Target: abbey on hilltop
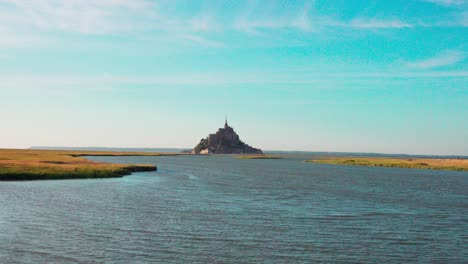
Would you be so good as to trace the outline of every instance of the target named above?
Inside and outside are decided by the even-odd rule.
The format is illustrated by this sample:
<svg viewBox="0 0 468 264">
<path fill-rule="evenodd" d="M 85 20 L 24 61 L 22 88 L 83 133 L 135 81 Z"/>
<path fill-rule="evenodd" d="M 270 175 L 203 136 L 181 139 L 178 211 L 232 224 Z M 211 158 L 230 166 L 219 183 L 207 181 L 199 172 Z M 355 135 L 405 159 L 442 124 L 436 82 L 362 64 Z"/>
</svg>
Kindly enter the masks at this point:
<svg viewBox="0 0 468 264">
<path fill-rule="evenodd" d="M 262 150 L 252 147 L 248 145 L 241 141 L 239 137 L 232 127 L 229 126 L 226 117 L 224 128 L 220 128 L 215 134 L 211 134 L 206 138 L 202 139 L 198 145 L 192 150 L 192 154 L 263 154 Z"/>
</svg>

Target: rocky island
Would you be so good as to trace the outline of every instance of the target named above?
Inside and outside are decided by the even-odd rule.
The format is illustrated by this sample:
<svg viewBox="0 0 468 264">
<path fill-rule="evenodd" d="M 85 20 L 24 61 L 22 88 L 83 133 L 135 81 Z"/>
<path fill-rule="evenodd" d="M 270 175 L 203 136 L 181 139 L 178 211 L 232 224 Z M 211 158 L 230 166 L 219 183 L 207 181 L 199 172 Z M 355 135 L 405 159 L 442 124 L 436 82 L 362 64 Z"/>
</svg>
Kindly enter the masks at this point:
<svg viewBox="0 0 468 264">
<path fill-rule="evenodd" d="M 215 134 L 209 134 L 208 137 L 201 139 L 200 143 L 190 152 L 193 154 L 263 154 L 262 149 L 254 148 L 241 141 L 238 135 L 233 128 L 228 125 L 227 118 L 225 122 L 224 128 L 220 128 Z"/>
</svg>

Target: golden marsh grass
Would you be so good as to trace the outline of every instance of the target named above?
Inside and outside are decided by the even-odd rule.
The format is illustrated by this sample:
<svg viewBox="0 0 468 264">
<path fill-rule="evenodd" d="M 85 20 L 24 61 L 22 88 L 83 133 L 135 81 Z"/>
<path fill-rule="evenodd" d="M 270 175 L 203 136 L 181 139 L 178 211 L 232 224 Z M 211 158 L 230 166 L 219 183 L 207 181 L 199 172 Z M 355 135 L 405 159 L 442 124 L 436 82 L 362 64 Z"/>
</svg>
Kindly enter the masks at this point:
<svg viewBox="0 0 468 264">
<path fill-rule="evenodd" d="M 53 179 L 97 178 L 122 177 L 138 171 L 154 171 L 158 169 L 155 165 L 147 164 L 113 164 L 93 161 L 83 158 L 85 156 L 151 156 L 176 155 L 178 154 L 164 153 L 134 152 L 72 151 L 48 150 L 30 150 L 0 149 L 0 180 L 30 180 Z"/>
<path fill-rule="evenodd" d="M 328 164 L 345 165 L 368 166 L 393 167 L 405 168 L 424 169 L 445 170 L 468 171 L 468 159 L 443 159 L 421 158 L 400 158 L 378 157 L 321 157 L 316 159 L 306 161 L 308 162 L 312 162 Z"/>
</svg>

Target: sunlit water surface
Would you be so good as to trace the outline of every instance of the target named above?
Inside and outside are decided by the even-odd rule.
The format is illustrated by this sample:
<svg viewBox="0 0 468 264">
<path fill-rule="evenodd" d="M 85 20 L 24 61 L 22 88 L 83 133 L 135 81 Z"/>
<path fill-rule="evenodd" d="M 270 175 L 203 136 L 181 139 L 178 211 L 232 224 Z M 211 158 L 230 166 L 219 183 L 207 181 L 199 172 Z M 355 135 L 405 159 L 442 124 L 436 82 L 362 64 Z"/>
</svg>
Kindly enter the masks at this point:
<svg viewBox="0 0 468 264">
<path fill-rule="evenodd" d="M 302 158 L 288 158 L 280 160 L 241 160 L 228 156 L 180 156 L 173 157 L 93 157 L 94 160 L 131 163 L 150 163 L 159 165 L 159 172 L 140 173 L 122 178 L 110 179 L 21 182 L 0 182 L 0 263 L 141 263 L 150 262 L 173 263 L 240 263 L 308 263 L 315 262 L 406 263 L 410 262 L 468 263 L 468 173 L 460 172 L 324 165 L 304 163 Z"/>
</svg>

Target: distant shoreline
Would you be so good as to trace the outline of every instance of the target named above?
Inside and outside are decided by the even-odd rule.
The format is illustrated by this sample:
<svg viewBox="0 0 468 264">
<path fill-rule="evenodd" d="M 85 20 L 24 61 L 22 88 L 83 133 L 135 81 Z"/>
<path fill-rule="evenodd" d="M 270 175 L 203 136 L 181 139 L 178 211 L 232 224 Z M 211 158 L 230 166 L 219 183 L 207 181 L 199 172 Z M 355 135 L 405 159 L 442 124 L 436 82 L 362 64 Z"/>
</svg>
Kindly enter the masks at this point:
<svg viewBox="0 0 468 264">
<path fill-rule="evenodd" d="M 168 156 L 189 155 L 191 154 L 163 152 L 138 152 L 116 151 L 91 151 L 69 150 L 0 149 L 0 181 L 52 180 L 102 178 L 113 178 L 126 176 L 134 172 L 156 171 L 158 166 L 151 164 L 117 164 L 93 161 L 85 158 L 87 156 L 106 156 L 110 157 L 129 156 Z M 321 155 L 314 154 L 315 158 L 309 156 L 306 162 L 338 165 L 359 166 L 397 167 L 402 168 L 464 171 L 468 171 L 468 159 L 464 158 L 415 158 L 410 156 L 400 157 L 383 156 Z M 231 155 L 240 159 L 280 159 L 286 155 L 266 155 Z"/>
<path fill-rule="evenodd" d="M 416 154 L 394 153 L 361 152 L 331 151 L 316 151 L 294 150 L 264 150 L 264 155 L 305 155 L 324 156 L 350 157 L 348 156 L 357 157 L 381 157 L 404 158 L 428 158 L 451 159 L 463 158 L 468 160 L 468 155 L 446 154 Z M 192 148 L 142 148 L 120 147 L 64 147 L 58 146 L 54 147 L 48 146 L 34 146 L 28 149 L 35 150 L 55 150 L 78 151 L 94 151 L 117 152 L 142 152 L 165 153 L 176 153 L 189 154 L 186 152 L 191 152 Z"/>
<path fill-rule="evenodd" d="M 340 165 L 359 166 L 382 167 L 393 167 L 415 169 L 447 170 L 456 171 L 468 171 L 468 159 L 462 158 L 458 159 L 422 158 L 403 158 L 381 157 L 363 157 L 359 156 L 333 157 L 327 156 L 329 157 L 320 157 L 311 160 L 307 160 L 306 162 L 327 164 Z"/>
</svg>

